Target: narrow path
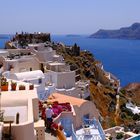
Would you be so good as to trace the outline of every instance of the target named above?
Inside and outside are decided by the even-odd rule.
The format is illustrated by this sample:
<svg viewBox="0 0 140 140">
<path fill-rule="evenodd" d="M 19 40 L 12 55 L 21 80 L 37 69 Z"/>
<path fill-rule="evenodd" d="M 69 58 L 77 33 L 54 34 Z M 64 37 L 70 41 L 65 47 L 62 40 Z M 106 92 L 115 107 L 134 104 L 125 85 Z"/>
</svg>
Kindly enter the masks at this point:
<svg viewBox="0 0 140 140">
<path fill-rule="evenodd" d="M 120 107 L 119 100 L 119 95 L 116 95 L 117 102 L 116 105 L 115 118 L 114 118 L 116 126 L 117 124 L 118 121 L 117 121 L 119 117 L 120 108 L 119 105 Z"/>
<path fill-rule="evenodd" d="M 116 103 L 116 107 L 115 116 L 114 120 L 116 125 L 117 125 L 119 117 L 120 107 L 120 96 L 119 95 L 120 87 L 119 87 L 117 92 L 118 94 L 117 96 L 116 94 L 116 101 L 117 99 Z"/>
<path fill-rule="evenodd" d="M 57 137 L 53 136 L 55 135 L 51 135 L 51 133 L 50 133 L 45 132 L 45 140 L 57 140 Z"/>
</svg>

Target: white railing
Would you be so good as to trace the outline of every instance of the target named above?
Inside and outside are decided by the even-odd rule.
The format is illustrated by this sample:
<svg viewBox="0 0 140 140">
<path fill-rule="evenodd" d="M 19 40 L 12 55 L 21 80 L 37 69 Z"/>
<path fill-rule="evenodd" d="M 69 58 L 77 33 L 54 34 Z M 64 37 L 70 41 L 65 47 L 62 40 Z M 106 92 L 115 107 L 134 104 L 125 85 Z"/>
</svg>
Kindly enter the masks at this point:
<svg viewBox="0 0 140 140">
<path fill-rule="evenodd" d="M 99 121 L 98 121 L 94 118 L 92 119 L 83 119 L 84 124 L 86 125 L 86 124 L 90 126 L 90 125 L 94 125 L 95 129 L 98 129 L 99 133 L 98 137 L 99 136 L 101 140 L 105 140 L 105 134 L 101 125 Z M 96 136 L 92 135 L 95 137 L 96 137 Z M 92 140 L 92 139 L 91 138 L 91 140 Z M 93 138 L 93 140 L 94 140 L 94 139 Z M 95 140 L 96 140 L 96 139 L 95 138 Z M 97 138 L 97 140 L 98 140 L 98 139 Z"/>
<path fill-rule="evenodd" d="M 82 135 L 77 135 L 77 140 L 101 140 L 103 139 L 99 136 L 101 135 L 96 134 L 92 135 L 88 135 L 80 134 Z"/>
</svg>

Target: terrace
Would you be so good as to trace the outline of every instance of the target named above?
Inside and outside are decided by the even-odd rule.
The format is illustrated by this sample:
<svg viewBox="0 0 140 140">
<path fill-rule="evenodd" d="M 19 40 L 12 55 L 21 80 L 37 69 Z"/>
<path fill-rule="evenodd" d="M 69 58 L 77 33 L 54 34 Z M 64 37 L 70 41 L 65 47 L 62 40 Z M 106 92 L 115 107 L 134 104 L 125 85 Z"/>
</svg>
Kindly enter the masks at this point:
<svg viewBox="0 0 140 140">
<path fill-rule="evenodd" d="M 55 61 L 57 62 L 53 62 L 47 63 L 47 65 L 45 67 L 46 73 L 47 71 L 60 72 L 70 72 L 71 70 L 70 71 L 70 66 L 65 64 L 66 63 L 60 62 L 59 62 Z"/>
<path fill-rule="evenodd" d="M 13 80 L 7 79 L 4 77 L 2 77 L 1 80 L 1 91 L 9 93 L 7 92 L 10 91 L 15 91 L 19 92 L 20 89 L 20 91 L 23 90 L 27 90 L 25 91 L 30 90 L 34 90 L 34 85 L 30 83 L 27 83 L 20 81 Z"/>
<path fill-rule="evenodd" d="M 120 139 L 118 138 L 125 140 L 137 140 L 135 139 L 139 140 L 140 135 L 132 132 L 133 131 L 124 131 L 124 128 L 119 126 L 117 126 L 104 130 L 106 138 L 106 140 L 111 140 L 109 139 L 116 140 L 117 138 Z"/>
<path fill-rule="evenodd" d="M 71 135 L 71 127 L 68 127 L 72 125 L 72 121 L 71 120 L 70 123 L 68 123 L 69 121 L 66 120 L 70 120 L 68 119 L 72 120 L 73 114 L 73 109 L 71 105 L 69 105 L 71 104 L 67 102 L 65 103 L 61 103 L 54 101 L 56 102 L 48 102 L 48 106 L 50 104 L 52 105 L 52 109 L 54 113 L 53 116 L 53 121 L 51 125 L 51 130 L 53 131 L 57 131 L 58 129 L 58 127 L 62 129 L 64 128 L 64 132 L 61 129 L 61 133 L 66 133 L 64 134 L 67 136 Z M 47 107 L 46 105 L 46 101 L 45 103 L 43 103 L 39 101 L 39 103 L 40 117 L 45 120 L 46 120 L 46 115 L 45 111 Z"/>
<path fill-rule="evenodd" d="M 49 102 L 47 103 L 52 105 L 52 109 L 54 113 L 53 116 L 54 121 L 57 122 L 59 121 L 57 120 L 59 117 L 61 113 L 66 112 L 71 112 L 72 111 L 72 107 L 71 107 L 70 103 L 60 103 L 56 101 L 54 102 Z M 39 109 L 41 116 L 41 118 L 45 120 L 46 118 L 45 110 L 47 107 L 45 103 L 41 102 L 39 102 Z"/>
<path fill-rule="evenodd" d="M 105 139 L 105 135 L 103 130 L 99 122 L 100 121 L 98 121 L 94 118 L 92 119 L 83 119 L 83 123 L 82 128 L 76 131 L 77 140 L 83 140 L 87 139 L 90 140 L 98 140 L 96 139 L 100 140 L 104 140 Z"/>
<path fill-rule="evenodd" d="M 4 59 L 8 60 L 12 60 L 26 58 L 32 58 L 30 57 L 35 55 L 30 52 L 14 52 L 16 53 L 12 52 L 14 53 L 9 53 L 9 55 L 6 55 L 8 56 Z"/>
<path fill-rule="evenodd" d="M 50 103 L 58 103 L 58 107 L 57 105 L 58 110 L 55 110 L 55 107 L 54 109 L 58 115 L 54 118 L 54 122 L 62 125 L 64 129 L 64 133 L 67 138 L 71 140 L 73 134 L 72 131 L 72 124 L 73 124 L 76 131 L 73 132 L 77 134 L 75 134 L 77 139 L 76 140 L 80 139 L 84 134 L 84 126 L 82 118 L 86 116 L 89 116 L 89 118 L 93 118 L 94 117 L 98 118 L 98 112 L 97 112 L 95 107 L 93 103 L 89 101 L 73 97 L 56 93 L 54 93 L 48 98 L 47 102 Z M 101 129 L 100 129 L 101 127 L 98 121 L 96 121 L 96 125 L 94 128 L 94 129 L 90 126 L 89 127 L 90 130 L 88 131 L 92 134 L 90 135 L 96 134 L 100 135 Z M 63 109 L 65 110 L 61 112 L 62 108 L 63 107 L 59 107 L 59 103 L 61 106 L 61 104 L 65 106 Z M 69 107 L 65 109 L 65 107 Z M 86 123 L 88 123 L 87 120 Z M 95 129 L 95 128 L 99 128 L 97 129 Z M 71 110 L 70 108 L 71 106 Z M 88 111 L 87 109 L 88 107 Z M 82 125 L 82 129 L 81 127 Z M 78 137 L 79 135 L 79 139 Z M 70 103 L 67 103 L 68 102 Z M 52 105 L 53 107 L 53 104 Z M 60 112 L 62 113 L 59 113 Z"/>
<path fill-rule="evenodd" d="M 1 107 L 0 109 L 2 113 L 3 111 L 3 116 L 1 113 L 1 131 L 0 133 L 1 137 L 12 139 L 12 138 L 20 140 L 30 139 L 35 140 L 36 135 L 35 137 L 34 124 L 34 119 L 35 119 L 38 117 L 34 115 L 37 113 L 37 109 L 35 112 L 34 108 L 35 103 L 38 99 L 37 98 L 37 94 L 35 94 L 35 91 L 31 91 L 28 97 L 25 91 L 19 92 L 21 93 L 15 91 L 11 92 L 12 91 L 7 92 L 3 92 L 2 90 L 1 97 Z"/>
<path fill-rule="evenodd" d="M 50 47 L 45 47 L 45 44 L 44 43 L 40 43 L 38 44 L 30 44 L 28 45 L 30 50 L 35 54 L 36 54 L 37 59 L 41 62 L 47 62 L 52 61 L 50 62 L 57 61 L 62 62 L 63 59 L 62 56 L 58 55 L 56 55 L 56 51 L 54 50 Z"/>
</svg>

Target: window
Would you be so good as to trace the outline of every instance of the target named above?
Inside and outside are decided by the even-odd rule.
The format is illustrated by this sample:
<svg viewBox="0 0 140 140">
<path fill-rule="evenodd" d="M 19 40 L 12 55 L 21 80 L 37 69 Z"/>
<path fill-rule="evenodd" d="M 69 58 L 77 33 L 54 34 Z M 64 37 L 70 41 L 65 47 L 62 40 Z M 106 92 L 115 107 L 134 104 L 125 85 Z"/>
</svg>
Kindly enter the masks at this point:
<svg viewBox="0 0 140 140">
<path fill-rule="evenodd" d="M 35 50 L 38 50 L 38 47 L 34 47 Z"/>
<path fill-rule="evenodd" d="M 85 119 L 89 119 L 89 114 L 87 114 L 82 117 Z"/>
<path fill-rule="evenodd" d="M 9 65 L 8 71 L 9 70 L 10 72 L 13 68 L 14 69 L 13 65 Z"/>
</svg>

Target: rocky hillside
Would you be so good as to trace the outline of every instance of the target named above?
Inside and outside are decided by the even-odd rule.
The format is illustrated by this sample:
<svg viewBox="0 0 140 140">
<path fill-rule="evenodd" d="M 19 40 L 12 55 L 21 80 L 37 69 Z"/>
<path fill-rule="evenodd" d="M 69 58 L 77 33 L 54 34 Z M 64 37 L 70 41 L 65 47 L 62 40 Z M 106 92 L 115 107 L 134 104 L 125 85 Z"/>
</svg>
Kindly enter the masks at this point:
<svg viewBox="0 0 140 140">
<path fill-rule="evenodd" d="M 105 127 L 115 126 L 114 118 L 115 116 L 116 97 L 116 90 L 112 85 L 111 87 L 110 81 L 105 82 L 104 83 L 104 79 L 106 81 L 106 78 L 104 74 L 102 78 L 100 75 L 101 74 L 102 76 L 102 72 L 105 73 L 100 69 L 102 68 L 98 68 L 98 64 L 100 64 L 100 62 L 96 60 L 92 53 L 91 53 L 88 51 L 79 51 L 81 50 L 77 49 L 78 52 L 76 54 L 78 55 L 74 55 L 74 53 L 72 53 L 73 47 L 76 48 L 76 46 L 79 47 L 76 44 L 73 46 L 72 47 L 63 45 L 64 44 L 54 44 L 53 47 L 57 52 L 59 54 L 63 56 L 65 60 L 65 62 L 69 64 L 71 66 L 71 70 L 77 70 L 77 72 L 78 74 L 79 72 L 80 76 L 77 80 L 81 79 L 84 80 L 90 80 L 90 87 L 91 95 L 91 99 L 95 104 L 104 120 L 103 123 L 104 127 L 107 128 Z M 108 118 L 109 122 L 109 124 L 107 120 L 106 122 L 106 118 Z"/>
<path fill-rule="evenodd" d="M 129 84 L 123 88 L 124 90 L 127 94 L 126 96 L 129 98 L 139 106 L 140 106 L 140 83 L 133 83 Z"/>
<path fill-rule="evenodd" d="M 126 108 L 125 104 L 128 102 L 129 98 L 133 96 L 132 100 L 136 103 L 140 100 L 137 94 L 135 94 L 135 96 L 131 93 L 135 90 L 139 92 L 140 90 L 138 90 L 138 89 L 140 85 L 136 85 L 134 89 L 133 88 L 133 84 L 131 85 L 132 87 L 132 91 L 127 91 L 129 86 L 127 88 L 121 89 L 119 95 L 120 95 L 119 102 L 119 108 L 117 112 L 116 111 L 116 103 L 117 105 L 116 99 L 116 95 L 117 93 L 115 88 L 110 81 L 104 82 L 106 81 L 106 77 L 104 74 L 103 70 L 99 67 L 98 68 L 98 64 L 102 64 L 97 60 L 96 60 L 94 56 L 88 51 L 80 51 L 77 45 L 71 46 L 66 46 L 63 44 L 53 44 L 53 49 L 54 49 L 60 54 L 64 57 L 65 61 L 70 65 L 71 65 L 71 70 L 77 70 L 77 71 L 80 75 L 78 79 L 86 79 L 90 80 L 90 85 L 91 99 L 95 104 L 97 108 L 98 108 L 103 120 L 102 124 L 104 128 L 108 128 L 117 125 L 125 124 L 124 125 L 129 127 L 129 126 L 134 124 L 139 118 L 138 116 L 133 114 L 131 111 Z M 132 94 L 127 94 L 128 92 Z M 138 100 L 133 100 L 133 99 L 137 99 Z M 75 53 L 72 52 L 74 51 Z"/>
<path fill-rule="evenodd" d="M 124 27 L 117 30 L 105 30 L 101 29 L 95 33 L 90 36 L 92 38 L 109 38 L 124 39 L 140 39 L 140 23 L 135 23 L 133 24 L 129 27 Z"/>
</svg>

